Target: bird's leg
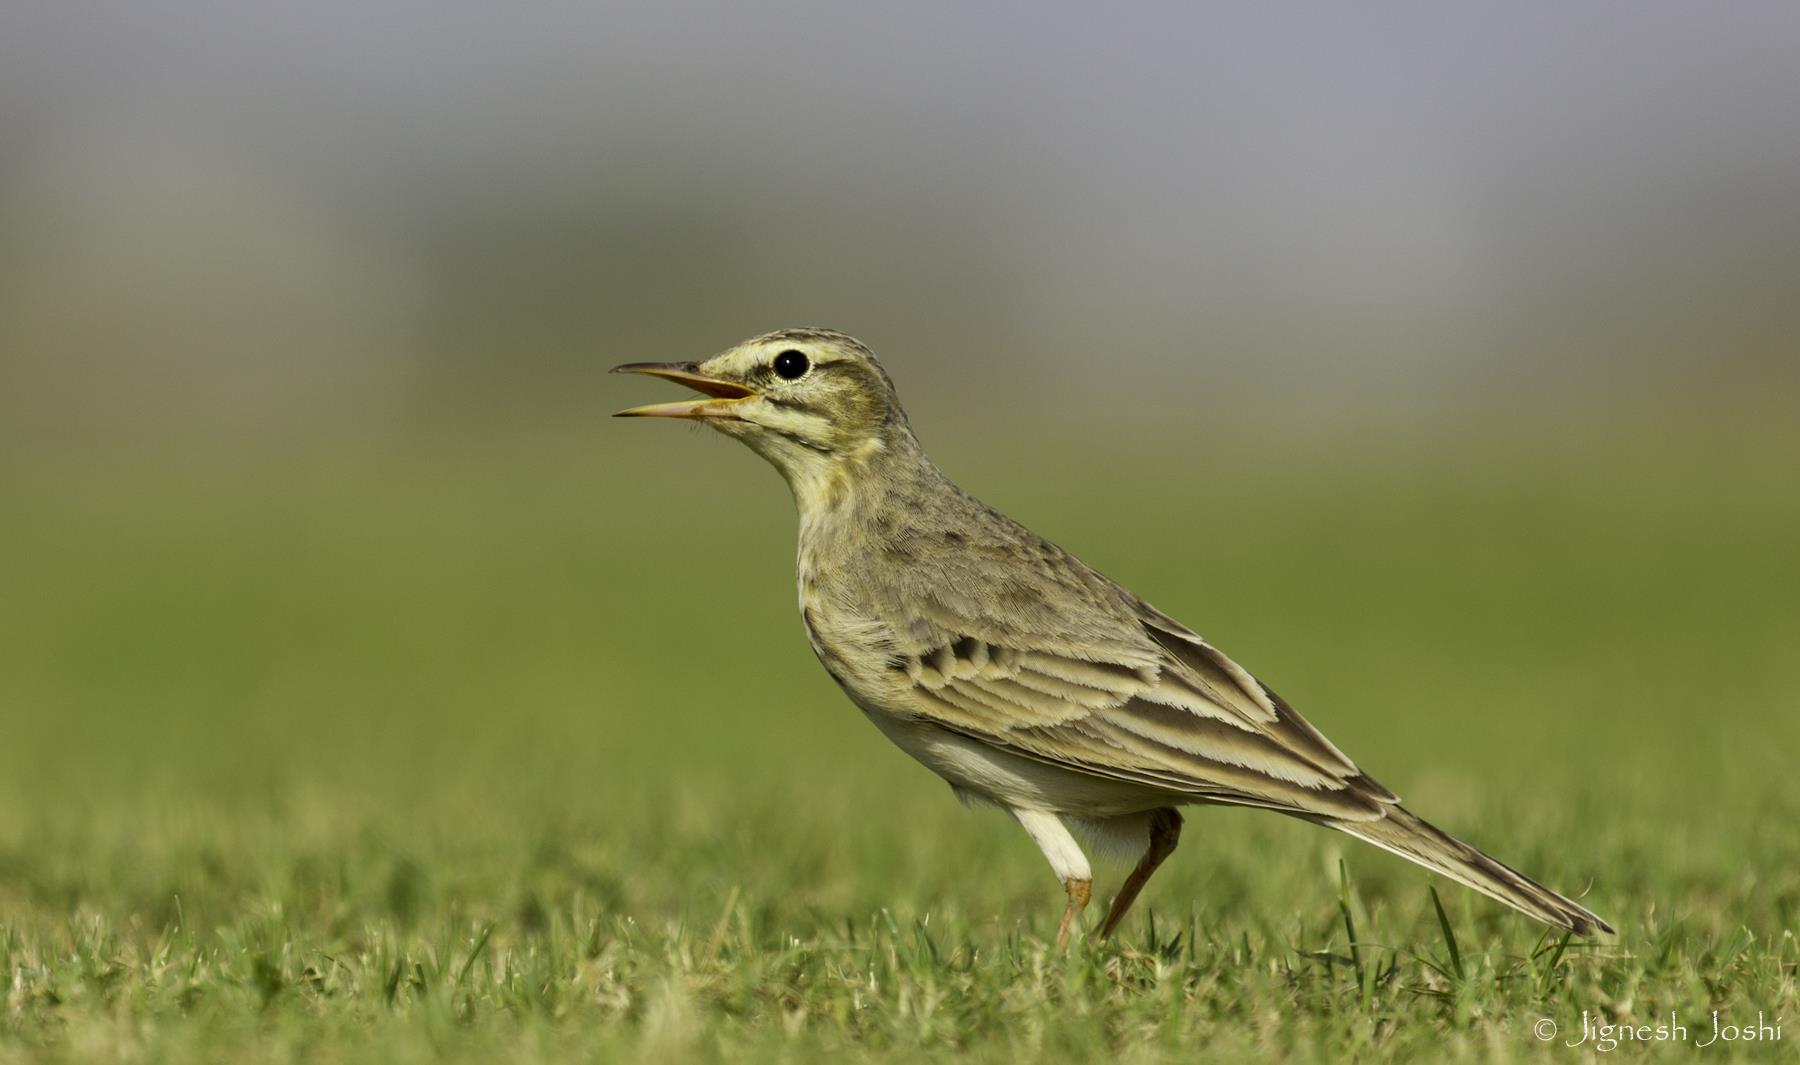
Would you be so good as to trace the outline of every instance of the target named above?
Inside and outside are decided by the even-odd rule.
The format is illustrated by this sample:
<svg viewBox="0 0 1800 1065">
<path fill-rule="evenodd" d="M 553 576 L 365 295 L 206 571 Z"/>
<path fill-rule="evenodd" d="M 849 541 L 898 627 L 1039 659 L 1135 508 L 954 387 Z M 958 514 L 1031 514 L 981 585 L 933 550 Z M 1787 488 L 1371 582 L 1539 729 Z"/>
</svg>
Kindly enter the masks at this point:
<svg viewBox="0 0 1800 1065">
<path fill-rule="evenodd" d="M 1058 816 L 1047 811 L 1013 808 L 1009 812 L 1036 842 L 1064 887 L 1067 895 L 1067 904 L 1058 929 L 1058 948 L 1064 947 L 1077 920 L 1091 897 L 1092 876 L 1088 861 L 1075 840 Z"/>
<path fill-rule="evenodd" d="M 1067 895 L 1067 904 L 1058 928 L 1057 945 L 1059 951 L 1067 946 L 1073 926 L 1091 898 L 1091 879 L 1068 879 L 1063 882 Z"/>
<path fill-rule="evenodd" d="M 1112 901 L 1099 933 L 1103 940 L 1109 938 L 1151 876 L 1160 865 L 1175 849 L 1179 841 L 1182 819 L 1174 808 L 1161 808 L 1151 812 L 1149 826 L 1149 846 Z"/>
</svg>

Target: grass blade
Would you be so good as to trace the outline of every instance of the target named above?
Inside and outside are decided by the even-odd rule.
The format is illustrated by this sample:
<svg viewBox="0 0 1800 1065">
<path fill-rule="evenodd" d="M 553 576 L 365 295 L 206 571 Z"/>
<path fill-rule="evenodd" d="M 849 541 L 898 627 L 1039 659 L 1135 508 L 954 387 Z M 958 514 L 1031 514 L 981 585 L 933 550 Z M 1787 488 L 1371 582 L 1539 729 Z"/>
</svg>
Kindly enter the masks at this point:
<svg viewBox="0 0 1800 1065">
<path fill-rule="evenodd" d="M 1458 942 L 1434 885 L 1429 885 L 1428 889 L 1440 928 L 1449 952 L 1452 968 L 1459 984 L 1467 979 Z"/>
<path fill-rule="evenodd" d="M 1340 908 L 1348 939 L 1348 948 L 1358 986 L 1360 992 L 1366 990 L 1365 973 L 1350 901 L 1350 894 L 1346 862 L 1341 858 L 1339 862 L 1340 884 Z"/>
<path fill-rule="evenodd" d="M 472 947 L 454 982 L 453 987 L 460 988 L 464 983 L 476 961 L 482 954 L 495 926 L 490 922 L 482 931 Z"/>
</svg>

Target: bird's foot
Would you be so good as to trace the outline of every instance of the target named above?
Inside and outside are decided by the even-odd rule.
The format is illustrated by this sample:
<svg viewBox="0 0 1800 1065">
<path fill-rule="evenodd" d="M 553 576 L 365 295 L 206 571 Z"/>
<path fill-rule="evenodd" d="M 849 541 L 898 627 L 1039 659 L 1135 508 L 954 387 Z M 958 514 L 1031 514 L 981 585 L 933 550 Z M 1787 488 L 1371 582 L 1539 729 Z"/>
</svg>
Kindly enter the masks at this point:
<svg viewBox="0 0 1800 1065">
<path fill-rule="evenodd" d="M 1091 899 L 1092 879 L 1070 879 L 1063 882 L 1067 895 L 1067 904 L 1058 929 L 1057 946 L 1059 950 L 1066 948 L 1073 928 L 1078 918 Z"/>
</svg>

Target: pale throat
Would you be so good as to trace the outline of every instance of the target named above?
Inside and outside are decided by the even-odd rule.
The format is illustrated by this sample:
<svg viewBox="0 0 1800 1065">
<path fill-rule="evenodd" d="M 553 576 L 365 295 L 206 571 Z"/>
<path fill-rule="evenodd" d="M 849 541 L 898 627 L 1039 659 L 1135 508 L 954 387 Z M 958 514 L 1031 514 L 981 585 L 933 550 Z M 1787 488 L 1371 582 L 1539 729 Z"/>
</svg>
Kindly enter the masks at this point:
<svg viewBox="0 0 1800 1065">
<path fill-rule="evenodd" d="M 847 510 L 855 501 L 855 497 L 880 487 L 882 475 L 881 460 L 886 457 L 887 446 L 880 438 L 872 438 L 851 449 L 826 455 L 806 455 L 781 465 L 781 471 L 790 486 L 803 527 L 809 522 L 816 522 Z"/>
<path fill-rule="evenodd" d="M 891 467 L 897 456 L 880 439 L 874 439 L 852 450 L 827 456 L 783 471 L 793 493 L 799 520 L 797 560 L 797 575 L 804 589 L 818 576 L 820 567 L 842 550 L 854 550 L 860 524 L 869 520 L 872 513 L 885 505 L 894 473 Z"/>
</svg>

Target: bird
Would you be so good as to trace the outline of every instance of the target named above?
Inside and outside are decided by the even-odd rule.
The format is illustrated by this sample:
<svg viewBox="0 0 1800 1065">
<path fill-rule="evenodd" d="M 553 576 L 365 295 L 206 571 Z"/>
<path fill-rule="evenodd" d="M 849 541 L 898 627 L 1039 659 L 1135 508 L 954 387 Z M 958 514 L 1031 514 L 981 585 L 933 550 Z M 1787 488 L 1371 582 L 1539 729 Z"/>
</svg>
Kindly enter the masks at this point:
<svg viewBox="0 0 1800 1065">
<path fill-rule="evenodd" d="M 1269 810 L 1337 830 L 1408 859 L 1558 929 L 1585 936 L 1613 931 L 1598 915 L 1414 815 L 1271 689 L 1198 634 L 1069 553 L 960 489 L 929 459 L 910 425 L 891 376 L 867 346 L 844 332 L 808 326 L 763 333 L 702 361 L 623 364 L 612 371 L 666 378 L 699 397 L 626 409 L 616 416 L 691 419 L 738 440 L 775 467 L 791 489 L 799 519 L 796 571 L 801 619 L 817 660 L 887 739 L 947 781 L 959 799 L 1002 807 L 1037 845 L 1065 890 L 1056 943 L 1065 947 L 1092 897 L 1092 867 L 1076 835 L 1115 852 L 1140 855 L 1109 903 L 1097 935 L 1109 939 L 1181 836 L 1183 806 L 1220 805 Z"/>
</svg>

